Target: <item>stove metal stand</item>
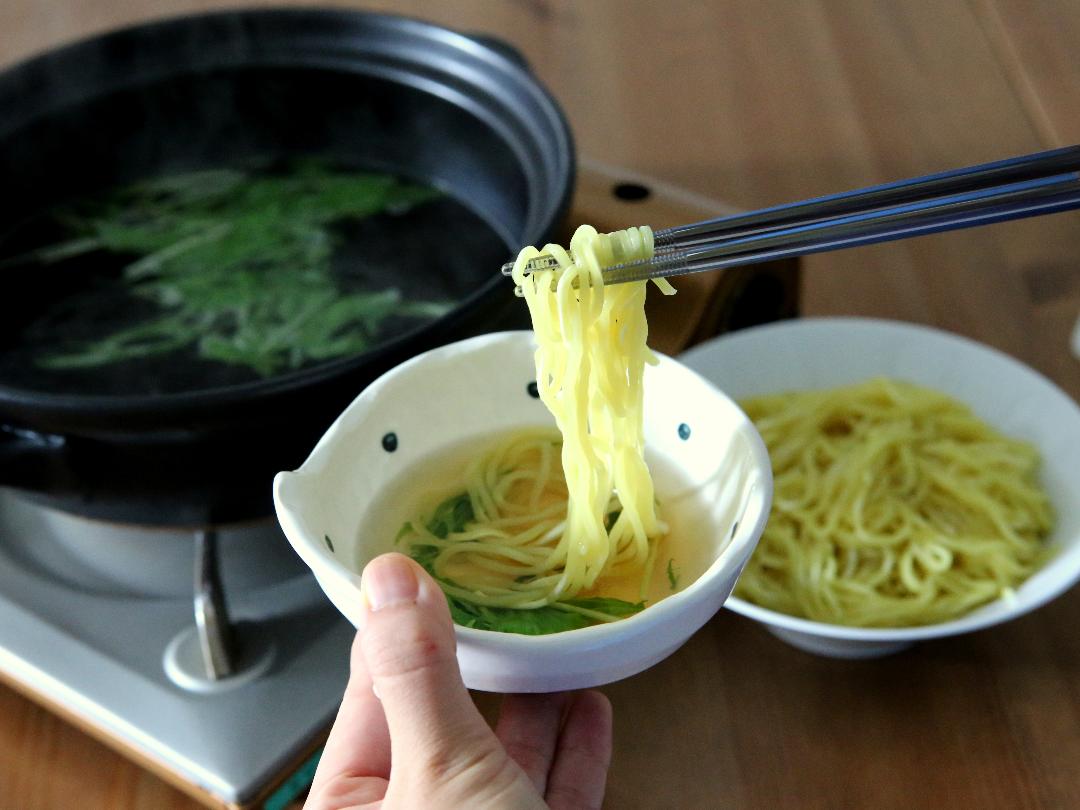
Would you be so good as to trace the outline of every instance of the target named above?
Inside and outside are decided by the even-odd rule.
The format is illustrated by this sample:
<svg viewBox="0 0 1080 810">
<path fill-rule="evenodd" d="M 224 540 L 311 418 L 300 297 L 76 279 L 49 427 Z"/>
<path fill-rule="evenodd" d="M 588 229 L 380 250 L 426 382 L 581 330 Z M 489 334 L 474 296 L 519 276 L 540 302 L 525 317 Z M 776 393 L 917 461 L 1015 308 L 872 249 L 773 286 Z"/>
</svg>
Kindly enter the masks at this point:
<svg viewBox="0 0 1080 810">
<path fill-rule="evenodd" d="M 42 508 L 0 488 L 0 673 L 43 703 L 70 716 L 118 748 L 152 764 L 192 794 L 219 804 L 242 805 L 256 798 L 317 741 L 335 714 L 348 674 L 348 656 L 353 630 L 330 604 L 274 524 L 219 528 L 196 534 L 98 523 Z M 192 609 L 191 571 L 196 570 L 195 616 Z"/>
</svg>

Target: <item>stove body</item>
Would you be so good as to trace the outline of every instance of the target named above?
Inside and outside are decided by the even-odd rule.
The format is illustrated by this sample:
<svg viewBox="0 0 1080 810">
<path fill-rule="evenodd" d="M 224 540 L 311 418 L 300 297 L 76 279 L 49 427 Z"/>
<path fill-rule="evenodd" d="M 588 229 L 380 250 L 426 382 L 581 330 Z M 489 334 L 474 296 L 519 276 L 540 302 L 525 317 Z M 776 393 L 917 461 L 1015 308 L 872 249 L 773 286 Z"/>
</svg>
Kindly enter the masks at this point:
<svg viewBox="0 0 1080 810">
<path fill-rule="evenodd" d="M 214 563 L 235 645 L 234 672 L 214 680 L 206 671 L 192 602 L 199 549 L 190 530 L 165 530 L 96 522 L 32 504 L 11 491 L 0 489 L 0 678 L 157 771 L 195 797 L 220 806 L 243 806 L 264 795 L 316 749 L 335 713 L 348 676 L 348 655 L 354 629 L 337 613 L 272 521 L 215 529 Z"/>
</svg>

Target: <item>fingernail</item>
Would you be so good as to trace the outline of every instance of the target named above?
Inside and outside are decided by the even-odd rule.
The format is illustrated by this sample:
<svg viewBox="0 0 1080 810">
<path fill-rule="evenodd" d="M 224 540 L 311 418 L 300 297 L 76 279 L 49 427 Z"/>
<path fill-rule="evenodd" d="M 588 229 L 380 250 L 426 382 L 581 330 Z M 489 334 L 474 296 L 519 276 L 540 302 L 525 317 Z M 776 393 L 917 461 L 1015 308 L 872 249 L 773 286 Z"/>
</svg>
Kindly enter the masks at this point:
<svg viewBox="0 0 1080 810">
<path fill-rule="evenodd" d="M 374 559 L 365 569 L 362 576 L 362 591 L 369 607 L 373 612 L 397 604 L 416 602 L 418 596 L 419 584 L 412 566 L 404 556 L 392 554 Z"/>
</svg>

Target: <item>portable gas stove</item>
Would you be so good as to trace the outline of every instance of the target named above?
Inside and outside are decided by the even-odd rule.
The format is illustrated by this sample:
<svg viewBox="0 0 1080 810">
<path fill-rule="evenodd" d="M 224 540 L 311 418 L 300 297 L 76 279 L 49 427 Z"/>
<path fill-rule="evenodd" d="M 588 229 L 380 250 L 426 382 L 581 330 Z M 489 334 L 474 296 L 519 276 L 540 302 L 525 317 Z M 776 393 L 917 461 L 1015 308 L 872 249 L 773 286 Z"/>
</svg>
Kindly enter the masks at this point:
<svg viewBox="0 0 1080 810">
<path fill-rule="evenodd" d="M 348 652 L 354 629 L 336 612 L 272 521 L 200 531 L 155 529 L 91 521 L 37 505 L 8 490 L 0 489 L 0 677 L 209 804 L 230 807 L 262 802 L 289 775 L 312 759 L 336 710 L 348 675 Z"/>
</svg>

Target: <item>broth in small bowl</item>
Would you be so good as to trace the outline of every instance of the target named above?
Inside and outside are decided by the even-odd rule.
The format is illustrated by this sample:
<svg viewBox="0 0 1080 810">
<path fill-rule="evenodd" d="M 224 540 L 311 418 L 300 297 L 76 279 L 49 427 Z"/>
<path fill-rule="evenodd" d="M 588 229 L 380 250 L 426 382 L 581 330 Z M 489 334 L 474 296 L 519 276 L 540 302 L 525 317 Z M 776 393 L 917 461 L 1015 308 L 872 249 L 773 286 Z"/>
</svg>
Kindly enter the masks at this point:
<svg viewBox="0 0 1080 810">
<path fill-rule="evenodd" d="M 675 360 L 662 356 L 658 365 L 647 367 L 644 381 L 646 453 L 664 515 L 671 528 L 659 547 L 643 610 L 624 619 L 542 636 L 457 627 L 458 657 L 465 683 L 469 688 L 501 692 L 547 692 L 596 686 L 636 674 L 673 653 L 723 605 L 762 532 L 772 496 L 769 462 L 763 443 L 745 414 L 721 391 Z M 286 536 L 339 610 L 356 625 L 360 616 L 360 571 L 375 556 L 393 550 L 401 527 L 415 512 L 464 487 L 464 462 L 511 431 L 554 427 L 553 418 L 535 394 L 534 343 L 532 332 L 504 332 L 477 337 L 430 351 L 392 370 L 367 388 L 334 423 L 298 471 L 280 473 L 275 480 L 275 505 Z"/>
</svg>

